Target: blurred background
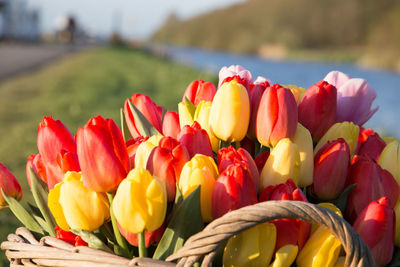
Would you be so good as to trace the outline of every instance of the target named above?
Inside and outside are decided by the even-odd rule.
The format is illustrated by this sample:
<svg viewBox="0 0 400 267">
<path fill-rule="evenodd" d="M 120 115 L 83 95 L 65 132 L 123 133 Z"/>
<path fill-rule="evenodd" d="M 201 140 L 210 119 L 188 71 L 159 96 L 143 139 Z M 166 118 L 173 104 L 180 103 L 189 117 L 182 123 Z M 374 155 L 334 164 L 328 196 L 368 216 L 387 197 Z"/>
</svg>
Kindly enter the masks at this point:
<svg viewBox="0 0 400 267">
<path fill-rule="evenodd" d="M 157 0 L 137 1 L 121 0 L 107 1 L 85 0 L 0 0 L 0 161 L 12 171 L 23 186 L 25 194 L 23 204 L 32 201 L 26 181 L 25 168 L 27 156 L 36 153 L 37 126 L 44 116 L 51 116 L 62 121 L 73 133 L 93 116 L 100 114 L 104 117 L 111 117 L 119 124 L 119 112 L 124 100 L 134 93 L 148 94 L 154 101 L 170 110 L 177 110 L 177 105 L 187 85 L 194 79 L 202 79 L 216 83 L 220 67 L 239 64 L 251 71 L 254 78 L 260 75 L 271 79 L 273 83 L 294 84 L 307 88 L 322 79 L 330 70 L 339 70 L 352 76 L 366 79 L 378 94 L 373 106 L 380 105 L 379 110 L 365 126 L 377 129 L 382 135 L 400 137 L 399 115 L 400 79 L 400 2 L 395 0 L 378 1 L 374 0 L 227 0 L 212 1 Z M 20 225 L 8 209 L 0 210 L 0 241 L 5 240 L 8 234 Z M 1 251 L 0 265 L 9 266 Z"/>
</svg>

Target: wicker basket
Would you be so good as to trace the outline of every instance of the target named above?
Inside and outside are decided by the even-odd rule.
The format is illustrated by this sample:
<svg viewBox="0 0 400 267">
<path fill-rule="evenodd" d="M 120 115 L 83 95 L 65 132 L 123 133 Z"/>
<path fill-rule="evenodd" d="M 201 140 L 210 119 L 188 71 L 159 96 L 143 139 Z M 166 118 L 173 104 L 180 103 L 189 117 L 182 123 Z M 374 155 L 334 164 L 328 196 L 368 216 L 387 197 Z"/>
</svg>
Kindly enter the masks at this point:
<svg viewBox="0 0 400 267">
<path fill-rule="evenodd" d="M 146 258 L 135 258 L 131 260 L 101 251 L 85 247 L 76 247 L 55 238 L 47 236 L 38 241 L 34 237 L 26 228 L 18 228 L 15 234 L 10 234 L 7 241 L 1 243 L 1 249 L 6 250 L 6 255 L 10 261 L 10 266 L 62 266 L 87 267 L 94 266 L 98 267 L 133 266 L 191 266 L 196 262 L 201 260 L 204 255 L 201 266 L 210 266 L 221 245 L 225 240 L 242 231 L 261 223 L 275 219 L 288 218 L 300 219 L 326 226 L 341 242 L 346 253 L 346 266 L 356 267 L 377 266 L 370 251 L 362 239 L 348 223 L 333 212 L 328 209 L 309 203 L 293 201 L 267 201 L 231 212 L 207 225 L 204 230 L 188 239 L 184 246 L 176 253 L 168 257 L 166 261 L 157 261 Z M 172 262 L 180 259 L 177 265 Z"/>
</svg>

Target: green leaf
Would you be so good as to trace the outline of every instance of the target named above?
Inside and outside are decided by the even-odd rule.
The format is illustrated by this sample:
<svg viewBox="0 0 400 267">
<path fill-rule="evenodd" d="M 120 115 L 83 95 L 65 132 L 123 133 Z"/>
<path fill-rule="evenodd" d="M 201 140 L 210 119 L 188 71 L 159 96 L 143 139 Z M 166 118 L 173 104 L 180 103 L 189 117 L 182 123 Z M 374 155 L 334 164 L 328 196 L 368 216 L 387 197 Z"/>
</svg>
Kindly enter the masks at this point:
<svg viewBox="0 0 400 267">
<path fill-rule="evenodd" d="M 174 204 L 177 205 L 181 204 L 183 200 L 183 195 L 178 185 L 176 185 L 176 192 Z"/>
<path fill-rule="evenodd" d="M 113 252 L 107 245 L 103 243 L 101 239 L 94 234 L 90 232 L 85 230 L 75 229 L 70 229 L 70 231 L 77 235 L 79 235 L 88 245 L 91 248 L 97 249 L 111 253 L 113 253 Z"/>
<path fill-rule="evenodd" d="M 131 111 L 134 118 L 135 124 L 136 127 L 142 136 L 149 137 L 153 135 L 160 134 L 146 118 L 130 101 L 128 101 L 129 107 Z"/>
<path fill-rule="evenodd" d="M 352 184 L 348 186 L 335 201 L 334 203 L 341 211 L 343 215 L 344 213 L 346 208 L 348 196 L 350 192 L 356 185 L 357 184 Z"/>
<path fill-rule="evenodd" d="M 49 227 L 45 227 L 45 229 L 51 236 L 55 237 L 56 235 L 54 228 L 58 225 L 57 224 L 48 206 L 48 194 L 47 185 L 39 181 L 41 181 L 41 180 L 36 174 L 33 170 L 34 169 L 30 168 L 31 188 L 32 194 L 35 200 L 36 204 L 48 226 Z"/>
<path fill-rule="evenodd" d="M 396 267 L 400 266 L 400 248 L 399 248 L 395 246 L 394 249 L 394 251 L 393 256 L 391 262 L 386 266 L 389 267 Z"/>
<path fill-rule="evenodd" d="M 41 228 L 40 226 L 33 218 L 17 200 L 13 198 L 8 196 L 4 193 L 3 189 L 1 189 L 1 192 L 3 197 L 7 203 L 10 209 L 20 222 L 28 229 L 33 232 L 35 232 L 44 235 L 44 233 Z"/>
<path fill-rule="evenodd" d="M 125 142 L 132 138 L 132 137 L 129 131 L 125 120 L 123 108 L 120 108 L 120 115 L 121 127 L 121 131 L 123 135 L 124 140 Z"/>
<path fill-rule="evenodd" d="M 191 236 L 196 233 L 202 230 L 204 226 L 201 215 L 200 204 L 200 186 L 195 190 L 177 207 L 176 211 L 171 220 L 158 246 L 153 256 L 153 259 L 164 260 L 183 246 L 184 242 Z"/>
</svg>

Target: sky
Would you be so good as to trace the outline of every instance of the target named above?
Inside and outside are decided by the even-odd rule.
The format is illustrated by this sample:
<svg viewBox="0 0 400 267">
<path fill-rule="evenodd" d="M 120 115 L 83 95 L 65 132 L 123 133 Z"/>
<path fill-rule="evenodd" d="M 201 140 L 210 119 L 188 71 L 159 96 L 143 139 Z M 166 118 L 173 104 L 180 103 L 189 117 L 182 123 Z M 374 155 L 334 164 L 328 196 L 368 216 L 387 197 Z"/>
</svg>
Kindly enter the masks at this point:
<svg viewBox="0 0 400 267">
<path fill-rule="evenodd" d="M 103 35 L 108 35 L 117 27 L 124 36 L 140 39 L 144 39 L 150 36 L 154 31 L 160 27 L 168 16 L 172 13 L 176 14 L 179 18 L 186 19 L 196 15 L 237 3 L 243 2 L 246 0 L 27 0 L 29 7 L 38 8 L 41 15 L 41 20 L 42 30 L 47 33 L 54 31 L 57 18 L 70 14 L 74 15 L 79 23 L 92 32 Z"/>
</svg>

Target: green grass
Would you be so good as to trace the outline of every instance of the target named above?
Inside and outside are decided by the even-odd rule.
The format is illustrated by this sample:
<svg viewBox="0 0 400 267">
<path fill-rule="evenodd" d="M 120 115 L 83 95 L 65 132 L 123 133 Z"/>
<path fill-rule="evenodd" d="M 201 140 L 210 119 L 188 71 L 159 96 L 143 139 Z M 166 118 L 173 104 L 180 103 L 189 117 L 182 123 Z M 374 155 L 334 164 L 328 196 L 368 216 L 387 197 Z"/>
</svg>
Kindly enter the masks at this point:
<svg viewBox="0 0 400 267">
<path fill-rule="evenodd" d="M 204 73 L 188 67 L 182 66 L 140 51 L 123 48 L 114 48 L 107 47 L 94 49 L 69 56 L 31 74 L 10 80 L 0 85 L 0 161 L 7 166 L 15 175 L 22 185 L 25 193 L 24 198 L 29 200 L 30 193 L 26 182 L 25 167 L 27 157 L 32 154 L 37 153 L 36 141 L 37 135 L 37 126 L 44 116 L 52 115 L 56 119 L 61 120 L 70 130 L 74 134 L 78 127 L 82 126 L 93 116 L 99 114 L 106 118 L 113 118 L 119 126 L 119 110 L 123 105 L 124 100 L 134 93 L 143 93 L 149 95 L 154 101 L 170 110 L 177 110 L 177 105 L 180 100 L 187 85 L 194 79 L 201 79 L 216 82 L 216 76 Z M 6 239 L 8 233 L 13 232 L 20 224 L 8 209 L 0 211 L 0 242 Z M 9 264 L 1 251 L 0 258 L 0 266 Z"/>
</svg>

